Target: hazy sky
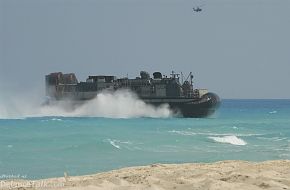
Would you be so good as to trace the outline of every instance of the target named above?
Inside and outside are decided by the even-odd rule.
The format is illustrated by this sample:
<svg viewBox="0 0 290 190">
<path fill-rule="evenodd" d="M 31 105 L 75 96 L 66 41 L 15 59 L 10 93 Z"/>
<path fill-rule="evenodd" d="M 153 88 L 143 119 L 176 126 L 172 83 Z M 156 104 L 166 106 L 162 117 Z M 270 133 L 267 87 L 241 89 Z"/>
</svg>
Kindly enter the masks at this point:
<svg viewBox="0 0 290 190">
<path fill-rule="evenodd" d="M 217 93 L 223 98 L 290 98 L 290 0 L 206 0 L 202 1 L 182 0 L 37 0 L 0 0 L 0 83 L 1 91 L 32 89 L 44 89 L 44 75 L 54 71 L 75 72 L 80 80 L 85 80 L 87 75 L 98 74 L 108 74 L 133 77 L 137 76 L 140 70 L 146 70 L 150 72 L 158 71 L 169 74 L 173 70 L 185 73 L 194 72 L 196 87 L 205 88 Z M 202 13 L 192 13 L 192 6 L 204 4 Z"/>
</svg>

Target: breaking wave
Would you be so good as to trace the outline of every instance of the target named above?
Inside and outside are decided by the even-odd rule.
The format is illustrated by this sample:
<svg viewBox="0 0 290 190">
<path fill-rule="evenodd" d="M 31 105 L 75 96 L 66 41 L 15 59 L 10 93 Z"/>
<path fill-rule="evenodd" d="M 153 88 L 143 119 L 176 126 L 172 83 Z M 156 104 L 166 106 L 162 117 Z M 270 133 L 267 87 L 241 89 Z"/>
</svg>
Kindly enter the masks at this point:
<svg viewBox="0 0 290 190">
<path fill-rule="evenodd" d="M 269 114 L 276 114 L 277 112 L 275 109 L 274 111 L 270 111 Z"/>
<path fill-rule="evenodd" d="M 214 140 L 216 142 L 222 143 L 226 143 L 234 145 L 239 145 L 239 146 L 248 144 L 243 140 L 235 136 L 225 136 L 223 137 L 207 137 L 210 139 Z"/>
<path fill-rule="evenodd" d="M 54 116 L 71 117 L 96 117 L 119 118 L 128 118 L 145 117 L 160 118 L 170 117 L 172 113 L 168 105 L 165 104 L 158 107 L 155 107 L 147 104 L 141 100 L 133 93 L 129 91 L 123 90 L 121 91 L 116 91 L 111 93 L 107 92 L 103 92 L 99 94 L 95 99 L 91 100 L 76 106 L 69 100 L 65 101 L 57 102 L 52 105 L 41 106 L 41 101 L 33 101 L 33 98 L 28 98 L 24 99 L 23 97 L 19 98 L 9 99 L 9 101 L 0 97 L 0 118 L 5 119 L 17 118 L 36 117 Z"/>
<path fill-rule="evenodd" d="M 202 135 L 207 136 L 232 136 L 243 137 L 258 136 L 262 136 L 265 134 L 256 134 L 248 133 L 250 134 L 234 133 L 220 133 L 204 132 L 200 132 L 184 131 L 172 130 L 167 132 L 172 133 L 174 133 L 179 135 L 188 136 Z"/>
<path fill-rule="evenodd" d="M 110 144 L 114 147 L 118 149 L 121 149 L 120 146 L 116 144 L 116 140 L 109 140 Z"/>
<path fill-rule="evenodd" d="M 127 149 L 129 149 L 128 145 L 132 145 L 132 142 L 128 141 L 123 141 L 112 139 L 108 139 L 104 140 L 104 142 L 108 142 L 114 147 L 118 149 L 122 149 L 121 146 Z"/>
</svg>

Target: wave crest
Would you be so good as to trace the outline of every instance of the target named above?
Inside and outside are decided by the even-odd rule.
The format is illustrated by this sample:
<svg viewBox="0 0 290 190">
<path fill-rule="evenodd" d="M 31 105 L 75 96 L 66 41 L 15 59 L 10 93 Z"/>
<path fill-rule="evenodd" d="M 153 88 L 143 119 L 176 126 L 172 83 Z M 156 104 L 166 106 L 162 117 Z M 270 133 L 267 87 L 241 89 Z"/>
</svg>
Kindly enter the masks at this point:
<svg viewBox="0 0 290 190">
<path fill-rule="evenodd" d="M 226 143 L 234 145 L 238 145 L 240 146 L 248 144 L 243 140 L 239 138 L 236 136 L 225 136 L 223 137 L 207 137 L 210 139 L 214 140 L 216 142 L 222 143 Z"/>
</svg>

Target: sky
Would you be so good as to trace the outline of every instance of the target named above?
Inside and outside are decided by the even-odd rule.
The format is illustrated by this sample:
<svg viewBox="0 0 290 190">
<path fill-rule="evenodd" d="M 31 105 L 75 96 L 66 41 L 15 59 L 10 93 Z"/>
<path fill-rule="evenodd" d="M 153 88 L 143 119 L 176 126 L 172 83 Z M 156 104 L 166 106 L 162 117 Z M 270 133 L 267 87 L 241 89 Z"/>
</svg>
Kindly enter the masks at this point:
<svg viewBox="0 0 290 190">
<path fill-rule="evenodd" d="M 290 0 L 205 0 L 201 1 L 189 0 L 27 0 L 0 0 L 0 93 L 11 92 L 25 93 L 33 89 L 38 89 L 44 92 L 44 76 L 52 72 L 74 72 L 80 81 L 84 81 L 88 75 L 109 75 L 137 77 L 141 69 L 150 72 L 158 71 L 169 75 L 172 70 L 186 74 L 193 71 L 195 88 L 206 88 L 224 98 L 290 98 Z M 202 12 L 192 13 L 192 7 L 202 5 Z"/>
</svg>

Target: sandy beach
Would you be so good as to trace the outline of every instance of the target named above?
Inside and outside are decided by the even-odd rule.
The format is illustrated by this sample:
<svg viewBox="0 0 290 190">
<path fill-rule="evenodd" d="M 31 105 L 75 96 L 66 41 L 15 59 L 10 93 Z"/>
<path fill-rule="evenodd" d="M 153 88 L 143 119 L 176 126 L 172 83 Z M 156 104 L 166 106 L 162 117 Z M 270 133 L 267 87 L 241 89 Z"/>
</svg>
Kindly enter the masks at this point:
<svg viewBox="0 0 290 190">
<path fill-rule="evenodd" d="M 24 180 L 5 180 L 0 181 L 0 185 L 1 189 L 20 189 L 24 190 L 37 189 L 80 190 L 106 189 L 111 190 L 143 189 L 162 190 L 166 190 L 177 189 L 182 190 L 189 189 L 193 190 L 202 189 L 244 189 L 249 189 L 253 190 L 260 189 L 282 189 L 290 189 L 290 160 L 278 160 L 276 161 L 256 162 L 236 161 L 223 161 L 209 164 L 199 163 L 173 164 L 153 164 L 148 166 L 132 167 L 91 175 L 81 176 L 71 176 L 64 172 L 64 177 L 38 180 L 34 181 Z"/>
</svg>

